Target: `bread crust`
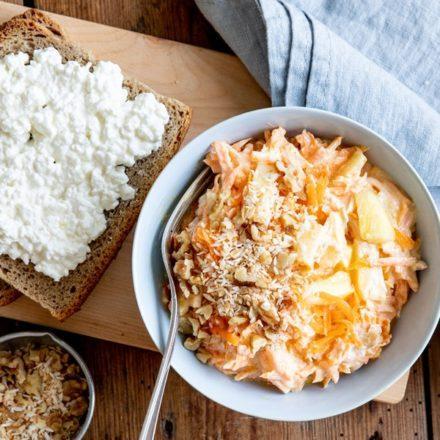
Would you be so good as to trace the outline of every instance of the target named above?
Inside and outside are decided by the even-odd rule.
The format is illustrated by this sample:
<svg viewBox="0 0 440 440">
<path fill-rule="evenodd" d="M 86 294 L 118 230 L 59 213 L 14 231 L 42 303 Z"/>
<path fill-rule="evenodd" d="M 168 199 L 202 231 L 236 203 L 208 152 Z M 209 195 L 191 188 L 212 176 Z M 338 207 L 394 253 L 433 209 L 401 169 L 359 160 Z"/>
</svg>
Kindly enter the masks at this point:
<svg viewBox="0 0 440 440">
<path fill-rule="evenodd" d="M 11 303 L 21 296 L 20 292 L 9 285 L 4 281 L 0 279 L 0 307 L 5 306 Z"/>
<path fill-rule="evenodd" d="M 123 84 L 128 90 L 130 99 L 143 92 L 154 93 L 157 99 L 165 105 L 170 116 L 170 120 L 166 127 L 162 146 L 146 158 L 138 160 L 134 166 L 126 169 L 130 185 L 137 189 L 134 199 L 127 201 L 121 201 L 115 209 L 106 213 L 108 228 L 95 240 L 90 245 L 90 251 L 85 261 L 58 282 L 34 269 L 33 264 L 26 264 L 20 260 L 14 260 L 6 255 L 0 255 L 0 278 L 47 309 L 57 319 L 64 320 L 80 309 L 108 266 L 115 257 L 124 240 L 136 221 L 145 198 L 151 186 L 162 170 L 178 150 L 189 127 L 191 116 L 190 108 L 177 100 L 157 94 L 147 86 L 135 80 L 126 79 Z M 41 11 L 39 23 L 29 17 L 29 11 L 27 17 L 14 18 L 0 27 L 0 57 L 7 53 L 22 51 L 32 54 L 35 49 L 53 46 L 61 53 L 64 61 L 74 60 L 84 64 L 88 62 L 95 63 L 92 55 L 66 39 L 64 31 L 58 31 L 63 37 L 54 34 L 42 24 Z M 47 24 L 47 18 L 43 21 Z"/>
</svg>

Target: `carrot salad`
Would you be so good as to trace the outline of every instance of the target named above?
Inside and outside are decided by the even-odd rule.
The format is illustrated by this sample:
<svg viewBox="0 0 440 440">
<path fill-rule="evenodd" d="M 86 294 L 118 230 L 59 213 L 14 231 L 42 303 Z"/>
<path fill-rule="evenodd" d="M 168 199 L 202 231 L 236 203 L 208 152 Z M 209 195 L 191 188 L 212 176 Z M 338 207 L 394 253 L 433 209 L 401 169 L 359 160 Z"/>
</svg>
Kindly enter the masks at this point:
<svg viewBox="0 0 440 440">
<path fill-rule="evenodd" d="M 185 336 L 185 347 L 196 352 L 198 359 L 239 380 L 257 380 L 272 384 L 283 392 L 300 391 L 306 383 L 321 383 L 325 386 L 331 381 L 338 382 L 341 373 L 349 374 L 380 355 L 382 348 L 391 341 L 390 325 L 407 301 L 409 292 L 418 290 L 417 271 L 426 267 L 419 254 L 420 241 L 415 237 L 415 209 L 413 203 L 382 170 L 367 161 L 364 146 L 343 147 L 341 136 L 331 140 L 321 139 L 306 131 L 290 139 L 283 128 L 266 131 L 262 140 L 246 139 L 233 144 L 221 141 L 212 144 L 205 161 L 215 175 L 213 186 L 200 197 L 193 219 L 173 239 L 174 272 L 177 280 L 180 309 L 180 330 Z"/>
</svg>

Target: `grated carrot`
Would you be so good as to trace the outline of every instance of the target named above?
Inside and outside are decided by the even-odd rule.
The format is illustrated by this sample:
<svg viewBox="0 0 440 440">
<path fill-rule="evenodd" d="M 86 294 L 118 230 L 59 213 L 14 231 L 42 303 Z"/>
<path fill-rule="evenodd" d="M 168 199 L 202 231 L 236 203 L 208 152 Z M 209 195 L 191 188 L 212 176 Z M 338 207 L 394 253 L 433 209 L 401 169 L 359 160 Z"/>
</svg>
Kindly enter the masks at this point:
<svg viewBox="0 0 440 440">
<path fill-rule="evenodd" d="M 314 176 L 308 175 L 306 179 L 306 188 L 307 202 L 308 206 L 312 207 L 313 208 L 317 208 L 318 206 L 318 197 L 316 185 L 316 184 L 313 177 Z"/>
<path fill-rule="evenodd" d="M 409 236 L 405 234 L 396 228 L 394 228 L 395 232 L 395 238 L 397 242 L 403 249 L 408 250 L 412 250 L 416 246 L 416 242 Z"/>
</svg>

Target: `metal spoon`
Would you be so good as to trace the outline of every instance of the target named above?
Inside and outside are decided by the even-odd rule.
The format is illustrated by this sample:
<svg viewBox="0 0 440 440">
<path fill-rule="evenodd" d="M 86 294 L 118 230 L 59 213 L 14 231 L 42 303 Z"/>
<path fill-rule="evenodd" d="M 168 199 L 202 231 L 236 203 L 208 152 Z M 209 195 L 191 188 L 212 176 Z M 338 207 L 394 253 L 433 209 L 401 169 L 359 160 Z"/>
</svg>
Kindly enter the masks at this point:
<svg viewBox="0 0 440 440">
<path fill-rule="evenodd" d="M 170 291 L 171 305 L 171 317 L 169 331 L 167 341 L 162 360 L 148 409 L 139 438 L 139 440 L 154 440 L 154 436 L 163 395 L 170 366 L 171 358 L 178 328 L 179 314 L 179 310 L 173 275 L 170 253 L 170 249 L 171 239 L 174 233 L 178 231 L 184 215 L 194 202 L 200 197 L 212 180 L 213 175 L 210 169 L 206 167 L 196 178 L 186 191 L 177 204 L 170 217 L 165 227 L 162 238 L 161 247 L 162 257 L 168 278 Z"/>
</svg>

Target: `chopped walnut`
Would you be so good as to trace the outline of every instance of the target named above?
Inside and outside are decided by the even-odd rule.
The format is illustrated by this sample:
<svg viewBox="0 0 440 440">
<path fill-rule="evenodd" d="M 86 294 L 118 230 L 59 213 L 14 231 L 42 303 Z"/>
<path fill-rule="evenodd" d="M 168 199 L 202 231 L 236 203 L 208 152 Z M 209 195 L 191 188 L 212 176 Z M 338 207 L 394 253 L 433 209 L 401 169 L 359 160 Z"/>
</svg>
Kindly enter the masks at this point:
<svg viewBox="0 0 440 440">
<path fill-rule="evenodd" d="M 194 351 L 198 349 L 201 343 L 200 339 L 196 339 L 188 337 L 184 342 L 184 346 L 189 350 Z"/>
<path fill-rule="evenodd" d="M 47 439 L 66 440 L 73 438 L 83 420 L 88 408 L 88 388 L 86 380 L 81 374 L 80 368 L 70 355 L 59 347 L 51 346 L 44 346 L 38 347 L 30 345 L 11 351 L 0 352 L 0 438 L 7 440 Z"/>
</svg>

